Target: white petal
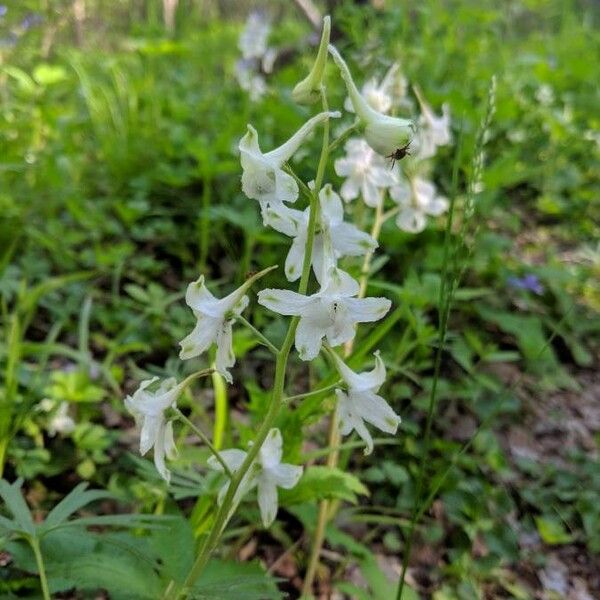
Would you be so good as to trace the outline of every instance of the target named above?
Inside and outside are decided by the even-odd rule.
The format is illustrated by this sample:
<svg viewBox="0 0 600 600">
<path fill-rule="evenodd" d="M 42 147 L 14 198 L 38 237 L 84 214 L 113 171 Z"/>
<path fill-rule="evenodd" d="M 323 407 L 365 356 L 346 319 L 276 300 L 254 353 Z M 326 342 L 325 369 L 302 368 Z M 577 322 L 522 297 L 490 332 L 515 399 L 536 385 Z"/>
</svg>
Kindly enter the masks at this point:
<svg viewBox="0 0 600 600">
<path fill-rule="evenodd" d="M 289 316 L 297 316 L 302 314 L 313 301 L 310 297 L 305 296 L 289 290 L 267 288 L 258 292 L 258 302 L 263 306 L 279 314 Z"/>
<path fill-rule="evenodd" d="M 336 390 L 337 402 L 337 417 L 341 435 L 347 435 L 354 429 L 366 444 L 365 454 L 370 454 L 373 449 L 373 443 L 372 438 L 359 414 L 358 414 L 352 397 L 345 394 L 340 390 Z"/>
<path fill-rule="evenodd" d="M 330 227 L 343 221 L 344 214 L 343 207 L 340 197 L 333 189 L 331 185 L 327 184 L 322 189 L 319 194 L 321 213 L 324 220 Z"/>
<path fill-rule="evenodd" d="M 219 316 L 219 312 L 218 308 L 219 300 L 210 293 L 205 284 L 204 276 L 200 276 L 198 280 L 190 283 L 187 288 L 185 299 L 187 305 L 191 308 L 204 314 L 211 316 Z"/>
<path fill-rule="evenodd" d="M 424 213 L 412 207 L 404 207 L 399 213 L 396 220 L 398 227 L 403 231 L 410 233 L 418 233 L 424 230 L 426 225 L 426 219 Z"/>
<path fill-rule="evenodd" d="M 278 508 L 278 496 L 275 482 L 268 477 L 260 477 L 258 484 L 258 501 L 262 520 L 264 527 L 269 527 L 273 522 L 275 520 Z"/>
<path fill-rule="evenodd" d="M 373 322 L 377 321 L 387 314 L 391 306 L 391 302 L 389 299 L 380 297 L 371 297 L 367 298 L 346 298 L 342 301 L 348 310 L 354 322 L 362 323 L 367 322 Z"/>
<path fill-rule="evenodd" d="M 369 207 L 376 208 L 383 200 L 383 195 L 380 189 L 369 179 L 364 179 L 362 187 L 362 194 L 363 200 Z"/>
<path fill-rule="evenodd" d="M 219 452 L 219 454 L 225 463 L 232 472 L 236 472 L 240 468 L 246 457 L 247 453 L 239 449 L 228 449 Z M 215 456 L 210 456 L 207 461 L 207 466 L 212 469 L 223 473 L 223 468 L 222 466 Z"/>
<path fill-rule="evenodd" d="M 163 479 L 168 483 L 170 480 L 170 473 L 166 467 L 164 462 L 166 452 L 165 443 L 165 430 L 166 426 L 164 420 L 160 424 L 157 434 L 154 446 L 154 461 L 156 469 Z"/>
<path fill-rule="evenodd" d="M 433 198 L 426 209 L 427 214 L 434 216 L 438 216 L 442 214 L 447 210 L 449 206 L 449 201 L 444 197 L 438 196 Z"/>
<path fill-rule="evenodd" d="M 352 278 L 348 273 L 336 267 L 337 268 L 332 268 L 328 271 L 324 287 L 317 295 L 324 298 L 331 297 L 348 297 L 358 294 L 360 287 L 357 281 Z"/>
<path fill-rule="evenodd" d="M 290 208 L 282 203 L 276 204 L 270 204 L 268 203 L 263 206 L 263 219 L 265 226 L 269 226 L 283 234 L 292 237 L 298 236 L 301 232 L 306 230 L 306 217 L 305 212 Z"/>
<path fill-rule="evenodd" d="M 356 402 L 360 402 L 360 416 L 367 421 L 380 430 L 387 433 L 395 434 L 401 421 L 400 417 L 394 412 L 385 399 L 375 394 L 368 393 L 362 397 Z"/>
<path fill-rule="evenodd" d="M 164 422 L 164 418 L 162 414 L 153 417 L 151 416 L 145 416 L 140 434 L 140 454 L 142 455 L 146 454 L 151 447 L 155 445 L 161 431 L 162 425 Z"/>
<path fill-rule="evenodd" d="M 332 317 L 332 324 L 326 330 L 327 339 L 330 345 L 335 347 L 345 343 L 354 338 L 356 332 L 355 325 L 356 321 L 354 320 L 353 316 L 349 314 L 344 304 L 338 303 L 334 311 Z"/>
<path fill-rule="evenodd" d="M 337 175 L 341 177 L 352 177 L 354 173 L 355 161 L 347 156 L 335 160 L 334 165 L 334 169 Z"/>
<path fill-rule="evenodd" d="M 361 439 L 365 442 L 366 446 L 364 453 L 366 455 L 370 455 L 373 450 L 373 441 L 371 436 L 368 430 L 363 421 L 359 419 L 355 424 L 355 430 Z"/>
<path fill-rule="evenodd" d="M 260 462 L 264 469 L 270 469 L 277 465 L 281 462 L 282 454 L 282 437 L 279 429 L 273 427 L 269 432 L 260 450 Z"/>
<path fill-rule="evenodd" d="M 389 192 L 390 196 L 395 202 L 401 206 L 410 206 L 412 193 L 409 185 L 404 181 L 400 181 L 391 188 Z"/>
<path fill-rule="evenodd" d="M 358 229 L 355 225 L 348 223 L 340 223 L 330 230 L 334 248 L 339 256 L 358 256 L 366 254 L 368 251 L 373 250 L 378 247 L 378 243 L 368 234 Z"/>
<path fill-rule="evenodd" d="M 228 383 L 232 383 L 232 377 L 228 370 L 235 365 L 235 356 L 233 352 L 232 339 L 232 323 L 229 321 L 224 323 L 218 331 L 216 340 L 217 348 L 215 364 L 216 369 L 224 378 Z"/>
<path fill-rule="evenodd" d="M 396 180 L 394 176 L 394 173 L 390 166 L 382 161 L 382 165 L 378 167 L 373 167 L 369 172 L 369 178 L 373 184 L 379 187 L 386 188 L 391 186 L 395 184 Z"/>
<path fill-rule="evenodd" d="M 282 202 L 288 202 L 293 203 L 297 200 L 299 192 L 298 185 L 294 178 L 292 176 L 280 169 L 276 169 L 275 172 L 275 194 L 277 199 Z"/>
<path fill-rule="evenodd" d="M 192 332 L 178 343 L 181 347 L 179 357 L 184 360 L 198 356 L 207 350 L 216 339 L 221 322 L 220 320 L 209 317 L 205 317 L 196 311 L 196 316 L 198 320 Z"/>
<path fill-rule="evenodd" d="M 365 390 L 377 391 L 385 380 L 386 373 L 385 366 L 378 352 L 375 353 L 376 361 L 375 368 L 371 371 L 358 374 L 348 367 L 340 357 L 336 353 L 334 356 L 336 367 L 342 378 L 347 384 L 352 391 L 367 391 Z"/>
<path fill-rule="evenodd" d="M 178 455 L 178 452 L 174 441 L 173 426 L 173 421 L 168 421 L 165 427 L 164 436 L 164 450 L 167 457 L 172 460 Z"/>
<path fill-rule="evenodd" d="M 285 264 L 285 273 L 288 281 L 292 282 L 297 280 L 301 276 L 302 272 L 305 251 L 306 241 L 306 235 L 299 235 L 298 237 L 294 238 L 290 247 Z"/>
<path fill-rule="evenodd" d="M 322 343 L 322 339 L 325 334 L 322 324 L 317 320 L 306 317 L 301 317 L 295 335 L 295 346 L 301 360 L 306 361 L 313 360 L 318 354 L 321 348 Z"/>
<path fill-rule="evenodd" d="M 303 470 L 301 466 L 299 466 L 288 464 L 280 464 L 272 468 L 270 472 L 278 487 L 285 489 L 291 489 L 297 484 L 302 474 Z"/>
<path fill-rule="evenodd" d="M 340 193 L 344 201 L 348 202 L 358 197 L 359 196 L 361 187 L 359 182 L 355 178 L 351 178 L 345 180 L 340 189 Z"/>
</svg>

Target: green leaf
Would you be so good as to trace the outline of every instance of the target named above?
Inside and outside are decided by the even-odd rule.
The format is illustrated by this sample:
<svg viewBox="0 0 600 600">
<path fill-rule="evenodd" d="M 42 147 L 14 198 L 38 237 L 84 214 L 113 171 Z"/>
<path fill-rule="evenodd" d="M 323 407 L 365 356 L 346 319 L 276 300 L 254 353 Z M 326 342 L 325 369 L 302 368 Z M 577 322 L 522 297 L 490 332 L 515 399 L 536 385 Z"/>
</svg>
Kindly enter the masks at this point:
<svg viewBox="0 0 600 600">
<path fill-rule="evenodd" d="M 161 596 L 161 581 L 151 565 L 146 562 L 121 552 L 115 552 L 114 548 L 107 547 L 107 553 L 95 552 L 79 557 L 68 563 L 52 569 L 51 573 L 53 577 L 60 577 L 71 581 L 76 588 L 83 590 L 89 590 L 106 589 L 114 600 L 137 599 L 142 599 L 146 598 L 154 600 Z"/>
<path fill-rule="evenodd" d="M 573 540 L 573 536 L 566 531 L 561 521 L 552 516 L 536 516 L 535 521 L 538 532 L 544 542 L 550 545 L 556 545 L 568 543 Z"/>
<path fill-rule="evenodd" d="M 13 514 L 16 523 L 22 531 L 30 535 L 35 535 L 35 526 L 29 509 L 21 493 L 22 480 L 18 479 L 12 485 L 3 479 L 0 482 L 0 495 L 9 511 Z"/>
<path fill-rule="evenodd" d="M 336 468 L 321 466 L 313 466 L 306 469 L 298 484 L 292 490 L 279 490 L 279 502 L 283 506 L 324 499 L 336 499 L 343 500 L 353 503 L 357 503 L 357 495 L 369 495 L 368 490 L 356 476 Z"/>
<path fill-rule="evenodd" d="M 112 495 L 108 492 L 100 490 L 86 490 L 88 483 L 80 483 L 64 498 L 49 513 L 40 529 L 43 532 L 60 524 L 67 520 L 71 515 L 84 506 L 92 502 L 97 500 L 111 497 Z"/>
<path fill-rule="evenodd" d="M 276 580 L 265 573 L 258 562 L 241 563 L 230 561 L 213 560 L 209 564 L 199 583 L 192 588 L 190 595 L 194 600 L 240 600 L 278 600 L 283 598 L 283 594 L 277 589 Z"/>
</svg>

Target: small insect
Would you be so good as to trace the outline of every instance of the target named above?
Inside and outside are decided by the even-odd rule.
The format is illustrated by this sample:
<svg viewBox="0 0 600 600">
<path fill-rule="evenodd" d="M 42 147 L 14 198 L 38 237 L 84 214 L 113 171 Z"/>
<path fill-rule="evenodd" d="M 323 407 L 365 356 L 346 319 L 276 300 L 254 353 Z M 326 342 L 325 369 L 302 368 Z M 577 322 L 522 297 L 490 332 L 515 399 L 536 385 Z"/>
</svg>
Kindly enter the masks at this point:
<svg viewBox="0 0 600 600">
<path fill-rule="evenodd" d="M 412 141 L 409 141 L 406 145 L 400 148 L 396 149 L 393 153 L 385 158 L 391 159 L 391 169 L 393 169 L 396 161 L 401 161 L 406 155 L 410 156 L 409 148 Z"/>
<path fill-rule="evenodd" d="M 254 270 L 250 270 L 252 271 L 248 271 L 245 275 L 245 278 L 246 280 L 249 279 L 258 273 L 260 271 Z"/>
</svg>

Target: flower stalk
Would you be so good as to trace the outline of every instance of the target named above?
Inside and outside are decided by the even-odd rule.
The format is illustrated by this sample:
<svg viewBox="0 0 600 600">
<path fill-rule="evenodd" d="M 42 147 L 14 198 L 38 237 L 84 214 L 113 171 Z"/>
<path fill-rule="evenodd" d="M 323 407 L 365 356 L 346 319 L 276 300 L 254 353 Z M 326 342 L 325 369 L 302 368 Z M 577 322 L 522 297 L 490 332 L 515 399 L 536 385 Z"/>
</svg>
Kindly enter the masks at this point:
<svg viewBox="0 0 600 600">
<path fill-rule="evenodd" d="M 294 317 L 291 321 L 283 343 L 276 356 L 275 374 L 270 404 L 259 431 L 240 468 L 233 476 L 217 513 L 210 532 L 206 538 L 181 588 L 169 586 L 165 595 L 165 600 L 175 600 L 185 595 L 201 575 L 216 545 L 227 522 L 236 493 L 242 481 L 256 459 L 263 444 L 277 417 L 284 398 L 285 377 L 289 355 L 294 342 L 295 332 L 299 321 L 299 317 Z M 311 267 L 312 251 L 316 228 L 319 203 L 318 195 L 322 185 L 325 168 L 328 158 L 329 136 L 329 122 L 327 118 L 324 122 L 322 148 L 313 191 L 311 195 L 309 220 L 303 266 L 298 293 L 305 294 L 308 288 Z M 322 86 L 321 90 L 324 112 L 328 111 L 325 91 Z"/>
</svg>

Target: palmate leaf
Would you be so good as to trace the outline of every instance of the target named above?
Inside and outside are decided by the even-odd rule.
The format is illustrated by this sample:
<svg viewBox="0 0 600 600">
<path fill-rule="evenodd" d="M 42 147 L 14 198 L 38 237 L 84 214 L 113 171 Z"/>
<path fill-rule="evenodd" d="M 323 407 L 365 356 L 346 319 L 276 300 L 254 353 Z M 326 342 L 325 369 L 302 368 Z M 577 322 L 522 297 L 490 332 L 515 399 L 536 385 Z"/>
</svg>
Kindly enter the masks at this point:
<svg viewBox="0 0 600 600">
<path fill-rule="evenodd" d="M 290 490 L 279 490 L 279 501 L 282 506 L 287 506 L 316 500 L 331 499 L 344 500 L 353 503 L 357 503 L 357 495 L 369 495 L 368 489 L 353 475 L 336 468 L 321 466 L 308 467 L 296 486 Z"/>
<path fill-rule="evenodd" d="M 104 589 L 108 591 L 112 600 L 145 599 L 155 599 L 160 597 L 162 587 L 161 580 L 151 565 L 132 556 L 122 553 L 110 553 L 110 547 L 108 552 L 92 552 L 66 564 L 57 565 L 48 573 L 54 578 L 61 578 L 70 582 L 71 586 L 81 590 L 91 590 Z"/>
<path fill-rule="evenodd" d="M 30 511 L 21 493 L 22 479 L 18 479 L 12 485 L 3 479 L 0 482 L 0 496 L 8 509 L 14 517 L 13 526 L 9 526 L 4 519 L 0 524 L 13 531 L 21 531 L 29 535 L 35 535 L 35 525 Z"/>
<path fill-rule="evenodd" d="M 230 561 L 212 560 L 200 580 L 189 592 L 189 598 L 195 600 L 240 600 L 279 600 L 284 597 L 277 587 L 275 579 L 266 574 L 258 562 L 241 563 Z"/>
<path fill-rule="evenodd" d="M 88 483 L 80 483 L 60 502 L 49 512 L 43 524 L 39 529 L 43 532 L 53 528 L 61 524 L 65 521 L 74 513 L 91 502 L 101 499 L 110 498 L 112 495 L 108 492 L 100 490 L 86 490 Z"/>
</svg>

